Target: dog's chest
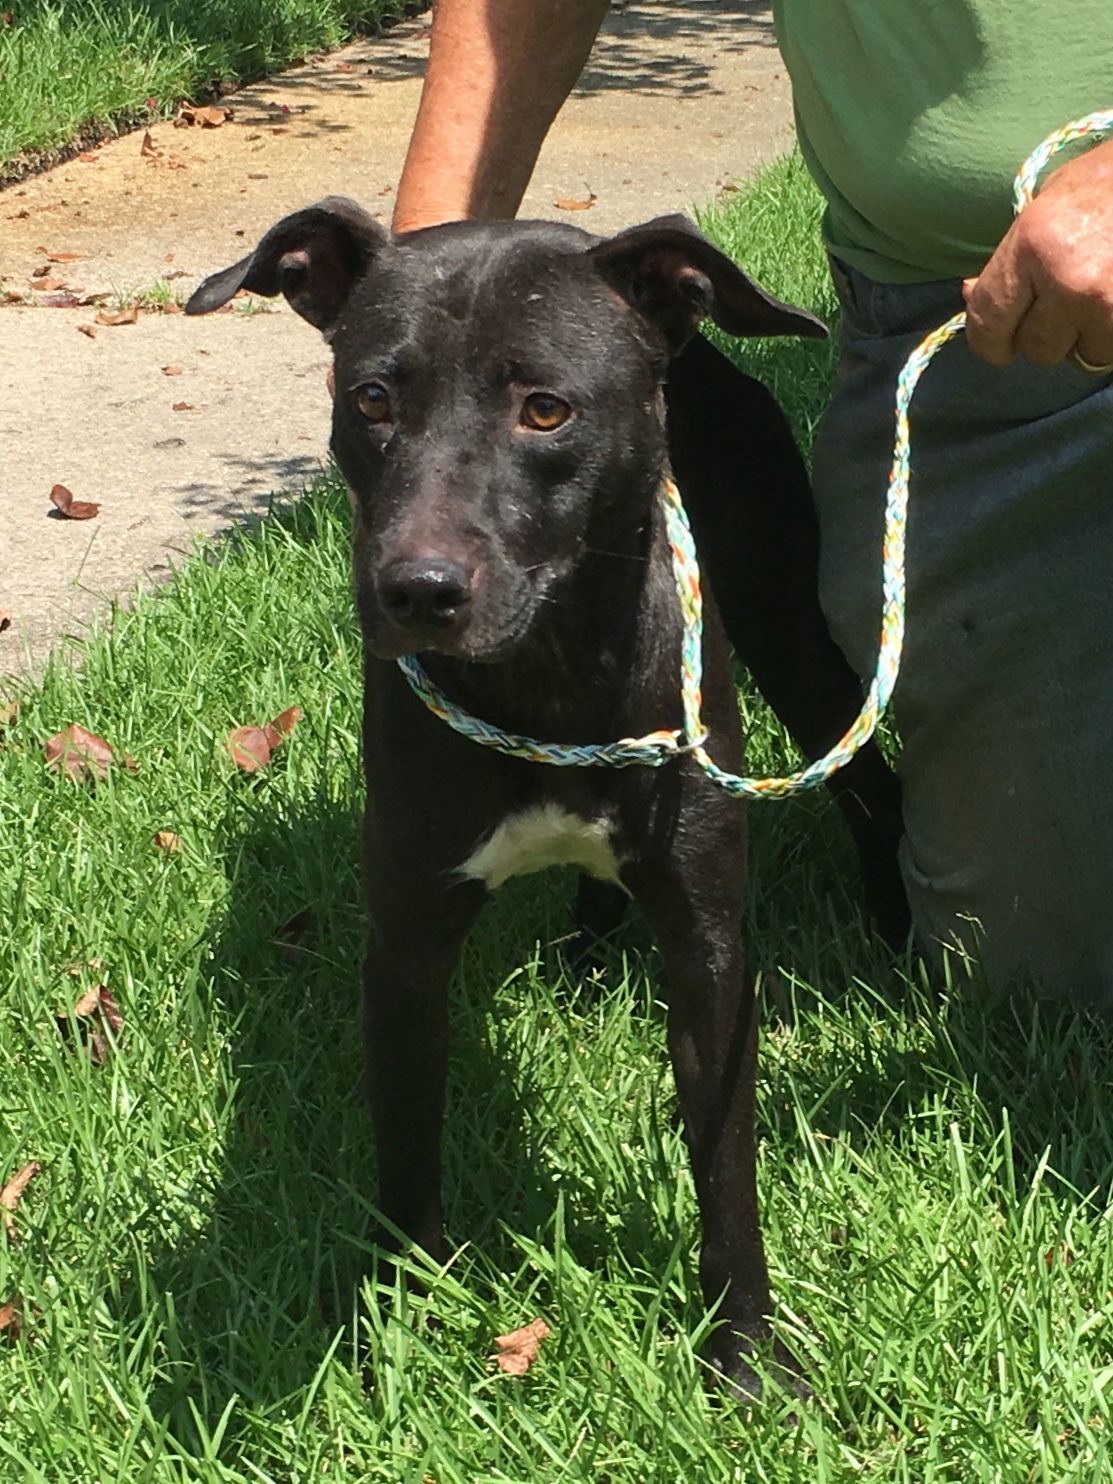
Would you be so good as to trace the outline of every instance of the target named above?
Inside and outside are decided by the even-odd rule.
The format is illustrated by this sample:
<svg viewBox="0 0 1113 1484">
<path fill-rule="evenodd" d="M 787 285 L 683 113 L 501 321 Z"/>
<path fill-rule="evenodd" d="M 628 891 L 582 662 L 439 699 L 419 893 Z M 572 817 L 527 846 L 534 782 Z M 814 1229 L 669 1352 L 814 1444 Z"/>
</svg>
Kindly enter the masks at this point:
<svg viewBox="0 0 1113 1484">
<path fill-rule="evenodd" d="M 619 881 L 619 861 L 615 853 L 612 823 L 605 817 L 585 818 L 549 801 L 507 816 L 457 869 L 458 875 L 483 882 L 491 891 L 512 876 L 532 873 L 553 865 L 573 865 L 600 879 Z"/>
</svg>

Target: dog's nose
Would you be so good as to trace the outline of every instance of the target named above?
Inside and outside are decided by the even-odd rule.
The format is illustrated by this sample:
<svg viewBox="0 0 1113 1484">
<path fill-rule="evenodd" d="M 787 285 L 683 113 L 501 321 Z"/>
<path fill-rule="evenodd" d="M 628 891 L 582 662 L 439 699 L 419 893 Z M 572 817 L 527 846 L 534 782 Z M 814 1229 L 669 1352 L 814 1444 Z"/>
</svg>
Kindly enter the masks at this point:
<svg viewBox="0 0 1113 1484">
<path fill-rule="evenodd" d="M 399 625 L 417 627 L 424 625 L 447 626 L 456 620 L 471 598 L 471 573 L 462 564 L 443 558 L 400 559 L 389 563 L 379 577 L 380 602 L 391 619 Z"/>
</svg>

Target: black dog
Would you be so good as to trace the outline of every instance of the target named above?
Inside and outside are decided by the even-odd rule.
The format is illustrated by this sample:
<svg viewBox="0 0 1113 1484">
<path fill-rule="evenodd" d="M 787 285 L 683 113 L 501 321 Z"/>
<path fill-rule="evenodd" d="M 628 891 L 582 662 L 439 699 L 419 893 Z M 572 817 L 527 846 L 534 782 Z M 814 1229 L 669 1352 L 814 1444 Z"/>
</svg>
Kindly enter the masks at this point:
<svg viewBox="0 0 1113 1484">
<path fill-rule="evenodd" d="M 546 741 L 593 744 L 681 726 L 678 674 L 681 621 L 657 493 L 671 462 L 690 510 L 705 575 L 704 716 L 712 758 L 736 772 L 744 758 L 726 635 L 802 748 L 813 756 L 832 743 L 857 710 L 861 689 L 827 634 L 816 600 L 816 533 L 805 473 L 774 400 L 694 333 L 705 315 L 734 335 L 825 335 L 813 317 L 769 297 L 681 218 L 664 218 L 602 241 L 567 225 L 457 223 L 393 238 L 354 203 L 333 197 L 278 222 L 250 257 L 204 282 L 186 312 L 215 310 L 241 288 L 285 298 L 332 343 L 335 380 L 332 451 L 354 495 L 354 577 L 365 644 L 366 881 L 372 920 L 364 975 L 366 1051 L 383 1214 L 430 1253 L 444 1256 L 440 1164 L 449 978 L 464 936 L 489 891 L 511 875 L 553 863 L 573 863 L 607 886 L 581 890 L 583 914 L 599 929 L 628 893 L 643 909 L 660 948 L 668 981 L 668 1039 L 703 1222 L 700 1276 L 707 1304 L 721 1304 L 712 1360 L 745 1389 L 754 1383 L 744 1356 L 767 1331 L 770 1298 L 755 1197 L 753 1107 L 757 1017 L 739 936 L 745 865 L 745 812 L 684 756 L 660 768 L 550 767 L 491 752 L 456 734 L 414 695 L 394 659 L 417 651 L 434 682 L 454 701 L 492 724 Z M 839 777 L 835 790 L 853 828 L 874 912 L 898 935 L 905 913 L 895 863 L 900 813 L 895 781 L 871 745 Z"/>
</svg>

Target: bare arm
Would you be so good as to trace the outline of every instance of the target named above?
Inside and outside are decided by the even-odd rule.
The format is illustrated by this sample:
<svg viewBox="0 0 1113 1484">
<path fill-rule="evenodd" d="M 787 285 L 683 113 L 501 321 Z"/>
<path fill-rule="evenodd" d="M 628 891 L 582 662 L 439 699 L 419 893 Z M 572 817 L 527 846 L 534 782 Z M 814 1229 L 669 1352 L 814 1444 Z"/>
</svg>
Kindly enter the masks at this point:
<svg viewBox="0 0 1113 1484">
<path fill-rule="evenodd" d="M 582 70 L 609 0 L 435 0 L 430 57 L 419 109 L 397 195 L 393 226 L 398 232 L 449 220 L 512 216 L 519 205 L 547 131 Z"/>
</svg>

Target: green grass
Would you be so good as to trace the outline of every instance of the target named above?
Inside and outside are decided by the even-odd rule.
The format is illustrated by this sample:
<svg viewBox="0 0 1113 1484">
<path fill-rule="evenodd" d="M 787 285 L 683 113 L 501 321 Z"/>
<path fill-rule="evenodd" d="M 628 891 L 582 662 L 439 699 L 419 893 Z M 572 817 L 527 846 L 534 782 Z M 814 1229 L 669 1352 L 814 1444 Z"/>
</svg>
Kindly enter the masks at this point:
<svg viewBox="0 0 1113 1484">
<path fill-rule="evenodd" d="M 362 1304 L 374 1183 L 358 1055 L 358 660 L 348 592 L 346 497 L 328 480 L 188 566 L 162 595 L 142 599 L 87 644 L 82 670 L 54 663 L 0 743 L 0 1176 L 42 1160 L 18 1211 L 19 1244 L 0 1238 L 0 1300 L 23 1294 L 25 1333 L 0 1345 L 0 1479 L 5 1484 L 305 1484 L 336 1480 L 434 1484 L 798 1484 L 1099 1484 L 1113 1468 L 1111 1031 L 1080 1014 L 957 984 L 937 998 L 867 938 L 852 903 L 850 851 L 824 798 L 752 807 L 752 888 L 746 927 L 767 1005 L 759 1104 L 762 1203 L 782 1334 L 805 1361 L 816 1398 L 795 1411 L 774 1397 L 752 1416 L 705 1393 L 697 1345 L 707 1330 L 694 1270 L 695 1213 L 664 1054 L 657 961 L 635 924 L 616 953 L 613 982 L 592 1001 L 567 981 L 561 959 L 570 884 L 557 875 L 510 883 L 479 924 L 457 977 L 447 1154 L 448 1221 L 461 1249 L 424 1298 Z M 791 162 L 715 225 L 776 292 L 828 309 L 809 239 L 815 205 Z M 138 760 L 94 790 L 46 774 L 41 741 L 76 720 Z M 99 1068 L 60 1038 L 52 1018 L 104 974 L 125 1016 L 120 1044 Z M 235 774 L 221 746 L 228 729 L 296 703 L 306 716 L 266 774 Z M 831 369 L 825 347 L 759 350 L 802 427 L 813 419 Z M 495 1336 L 542 1313 L 554 1332 L 525 1380 L 502 1378 L 486 1360 Z M 755 767 L 785 766 L 783 739 L 749 696 Z M 293 951 L 281 927 L 306 908 L 310 925 Z M 161 828 L 182 836 L 176 855 L 153 848 Z"/>
<path fill-rule="evenodd" d="M 77 136 L 102 137 L 116 126 L 169 111 L 180 99 L 201 97 L 215 87 L 267 74 L 318 50 L 336 46 L 362 28 L 404 8 L 404 0 L 10 0 L 11 24 L 0 24 L 0 178 L 16 169 L 22 157 L 65 149 Z"/>
</svg>

